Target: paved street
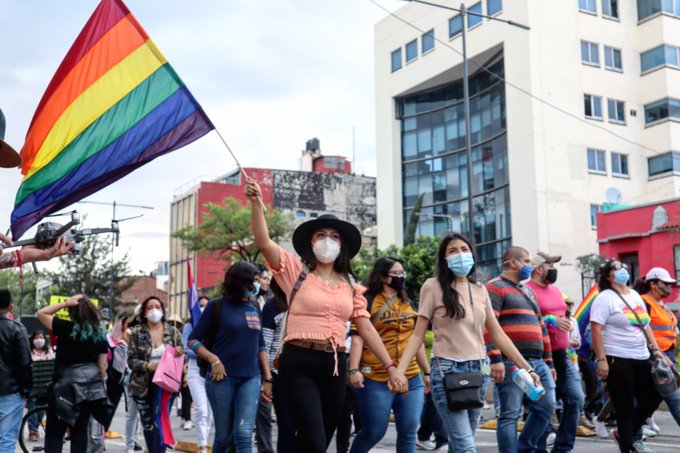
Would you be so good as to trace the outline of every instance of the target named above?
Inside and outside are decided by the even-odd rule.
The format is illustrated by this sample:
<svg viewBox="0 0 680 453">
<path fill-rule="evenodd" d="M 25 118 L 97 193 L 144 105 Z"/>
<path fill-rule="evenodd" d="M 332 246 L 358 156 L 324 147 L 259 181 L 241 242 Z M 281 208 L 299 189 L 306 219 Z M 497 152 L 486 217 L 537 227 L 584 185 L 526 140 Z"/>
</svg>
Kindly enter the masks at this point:
<svg viewBox="0 0 680 453">
<path fill-rule="evenodd" d="M 680 430 L 668 412 L 664 411 L 658 411 L 655 416 L 655 420 L 662 430 L 660 435 L 647 441 L 648 445 L 658 453 L 668 453 L 680 451 Z M 595 437 L 588 438 L 578 438 L 574 452 L 590 453 L 596 451 L 600 453 L 616 453 L 618 450 L 612 440 L 602 440 Z M 496 444 L 495 431 L 479 429 L 476 435 L 477 448 L 479 453 L 489 453 L 497 451 Z M 378 453 L 396 452 L 396 431 L 392 423 L 385 438 L 371 451 Z M 193 441 L 195 437 L 194 430 L 188 431 L 182 430 L 179 422 L 179 418 L 173 415 L 173 426 L 176 440 Z M 112 429 L 124 435 L 125 415 L 124 406 L 120 406 L 114 421 Z M 120 439 L 111 439 L 107 441 L 107 452 L 124 453 L 124 439 Z M 487 417 L 492 417 L 492 410 L 488 410 L 483 413 Z M 333 443 L 328 452 L 337 452 Z M 143 440 L 140 431 L 139 436 L 139 441 L 143 446 Z M 63 451 L 68 452 L 69 448 L 67 443 Z M 16 451 L 20 452 L 18 446 Z"/>
</svg>

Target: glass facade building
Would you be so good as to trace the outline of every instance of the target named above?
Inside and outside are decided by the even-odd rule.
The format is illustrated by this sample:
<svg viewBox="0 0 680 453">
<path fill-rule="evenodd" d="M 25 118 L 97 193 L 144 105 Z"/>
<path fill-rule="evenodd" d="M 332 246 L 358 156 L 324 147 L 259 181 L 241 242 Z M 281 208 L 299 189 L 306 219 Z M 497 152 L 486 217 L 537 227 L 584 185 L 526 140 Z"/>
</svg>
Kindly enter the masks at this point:
<svg viewBox="0 0 680 453">
<path fill-rule="evenodd" d="M 474 236 L 480 263 L 487 277 L 500 273 L 500 256 L 512 241 L 506 127 L 505 89 L 503 81 L 484 71 L 479 71 L 469 77 L 470 95 L 470 121 L 472 152 L 472 183 L 468 185 L 465 143 L 465 117 L 462 79 L 438 88 L 397 99 L 397 112 L 401 125 L 401 143 L 404 232 L 408 225 L 413 208 L 420 195 L 423 199 L 416 235 L 439 236 L 450 230 L 468 234 L 468 196 L 470 189 L 473 199 Z M 486 66 L 494 74 L 503 77 L 504 65 L 502 54 L 497 56 Z"/>
</svg>

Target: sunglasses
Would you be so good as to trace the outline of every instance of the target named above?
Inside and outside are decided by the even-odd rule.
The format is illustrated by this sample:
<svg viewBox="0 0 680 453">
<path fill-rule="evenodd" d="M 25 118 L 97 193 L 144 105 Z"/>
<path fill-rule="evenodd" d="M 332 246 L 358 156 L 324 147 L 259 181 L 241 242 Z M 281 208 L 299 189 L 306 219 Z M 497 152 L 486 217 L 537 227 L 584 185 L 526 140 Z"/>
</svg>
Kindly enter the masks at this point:
<svg viewBox="0 0 680 453">
<path fill-rule="evenodd" d="M 617 270 L 624 269 L 628 270 L 628 266 L 624 263 L 619 263 L 612 267 L 613 270 Z"/>
</svg>

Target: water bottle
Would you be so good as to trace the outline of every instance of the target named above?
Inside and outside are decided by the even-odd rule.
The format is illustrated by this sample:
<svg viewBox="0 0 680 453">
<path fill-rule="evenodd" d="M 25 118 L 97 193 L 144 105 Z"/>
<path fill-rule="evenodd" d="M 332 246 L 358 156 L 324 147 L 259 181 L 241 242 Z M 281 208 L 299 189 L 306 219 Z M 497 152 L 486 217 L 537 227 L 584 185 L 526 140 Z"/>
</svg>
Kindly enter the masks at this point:
<svg viewBox="0 0 680 453">
<path fill-rule="evenodd" d="M 511 370 L 512 375 L 512 379 L 524 392 L 530 400 L 537 401 L 546 392 L 542 385 L 536 385 L 529 372 L 523 369 L 519 369 L 517 366 L 513 366 Z"/>
</svg>

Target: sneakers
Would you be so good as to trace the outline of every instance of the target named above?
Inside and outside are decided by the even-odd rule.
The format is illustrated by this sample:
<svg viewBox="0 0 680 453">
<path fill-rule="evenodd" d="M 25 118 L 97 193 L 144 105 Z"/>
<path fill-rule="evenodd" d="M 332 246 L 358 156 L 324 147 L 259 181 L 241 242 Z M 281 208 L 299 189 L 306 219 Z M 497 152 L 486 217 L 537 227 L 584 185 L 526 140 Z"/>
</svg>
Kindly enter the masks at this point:
<svg viewBox="0 0 680 453">
<path fill-rule="evenodd" d="M 654 450 L 648 447 L 643 441 L 639 440 L 634 442 L 633 446 L 633 450 L 637 453 L 654 453 Z"/>
<path fill-rule="evenodd" d="M 184 430 L 189 430 L 193 428 L 193 424 L 191 420 L 188 420 L 184 422 L 183 427 Z"/>
<path fill-rule="evenodd" d="M 652 416 L 645 421 L 645 425 L 656 432 L 657 434 L 661 432 L 661 431 L 660 427 L 656 424 Z"/>
<path fill-rule="evenodd" d="M 416 441 L 416 445 L 417 449 L 429 451 L 434 451 L 436 447 L 435 443 L 434 442 L 430 440 L 426 440 L 422 441 L 418 439 Z"/>
<path fill-rule="evenodd" d="M 647 425 L 643 425 L 642 428 L 642 432 L 644 437 L 645 436 L 649 438 L 651 437 L 655 437 L 657 435 L 657 431 Z"/>
<path fill-rule="evenodd" d="M 599 438 L 605 439 L 609 437 L 609 433 L 606 426 L 605 422 L 599 421 L 597 417 L 595 417 L 594 419 L 593 417 L 593 422 L 596 434 Z"/>
<path fill-rule="evenodd" d="M 548 446 L 549 447 L 554 445 L 556 437 L 556 433 L 554 432 L 550 432 L 547 437 L 546 440 L 546 446 Z"/>
</svg>

